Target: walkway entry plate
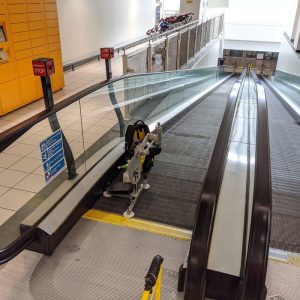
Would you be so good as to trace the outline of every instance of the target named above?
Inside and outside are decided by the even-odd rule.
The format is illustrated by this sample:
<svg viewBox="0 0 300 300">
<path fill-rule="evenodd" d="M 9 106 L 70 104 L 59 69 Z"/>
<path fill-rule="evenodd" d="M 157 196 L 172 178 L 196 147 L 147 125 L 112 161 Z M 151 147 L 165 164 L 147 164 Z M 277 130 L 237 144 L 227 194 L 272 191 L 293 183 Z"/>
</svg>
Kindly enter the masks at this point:
<svg viewBox="0 0 300 300">
<path fill-rule="evenodd" d="M 266 299 L 267 300 L 287 300 L 280 295 L 274 295 L 276 296 L 271 296 Z"/>
<path fill-rule="evenodd" d="M 43 165 L 45 180 L 47 184 L 50 181 L 54 178 L 64 170 L 66 165 L 65 160 L 63 145 L 62 134 L 62 130 L 58 130 L 45 139 L 40 142 L 40 146 L 41 154 Z"/>
</svg>

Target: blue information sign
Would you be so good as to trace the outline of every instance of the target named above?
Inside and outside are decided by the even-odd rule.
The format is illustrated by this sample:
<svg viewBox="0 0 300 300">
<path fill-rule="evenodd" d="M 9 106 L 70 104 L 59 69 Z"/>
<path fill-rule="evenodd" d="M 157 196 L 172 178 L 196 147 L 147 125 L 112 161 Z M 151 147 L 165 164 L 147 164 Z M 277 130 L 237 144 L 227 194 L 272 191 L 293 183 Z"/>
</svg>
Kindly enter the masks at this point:
<svg viewBox="0 0 300 300">
<path fill-rule="evenodd" d="M 62 136 L 62 131 L 58 130 L 50 136 L 44 140 L 40 142 L 41 157 L 42 157 L 44 171 L 45 177 L 46 182 L 48 182 L 58 175 L 66 166 L 65 161 L 63 145 Z"/>
</svg>

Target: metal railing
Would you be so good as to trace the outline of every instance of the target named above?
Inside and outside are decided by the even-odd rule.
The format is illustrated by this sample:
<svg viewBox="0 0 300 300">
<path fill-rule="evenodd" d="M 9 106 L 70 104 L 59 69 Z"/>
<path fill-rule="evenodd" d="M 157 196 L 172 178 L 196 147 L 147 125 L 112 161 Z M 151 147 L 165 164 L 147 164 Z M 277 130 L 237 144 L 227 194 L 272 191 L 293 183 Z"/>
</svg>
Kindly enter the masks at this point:
<svg viewBox="0 0 300 300">
<path fill-rule="evenodd" d="M 159 33 L 126 45 L 116 50 L 123 50 L 123 74 L 133 73 L 163 71 L 177 70 L 183 67 L 193 58 L 208 44 L 220 36 L 223 31 L 224 15 L 220 15 L 211 18 L 205 21 L 195 21 L 163 33 Z"/>
<path fill-rule="evenodd" d="M 114 51 L 118 53 L 122 52 L 123 60 L 123 74 L 142 72 L 177 70 L 187 63 L 188 60 L 192 58 L 204 47 L 211 41 L 219 37 L 223 31 L 224 21 L 224 15 L 219 15 L 206 20 L 201 21 L 197 20 L 162 33 L 158 33 L 132 42 L 117 46 Z M 63 65 L 64 71 L 75 70 L 75 68 L 96 60 L 100 60 L 99 54 L 94 54 L 92 56 Z M 183 55 L 185 56 L 181 62 L 179 57 L 183 47 L 184 37 L 187 34 L 186 48 Z M 155 64 L 159 58 L 154 56 L 159 56 L 160 55 L 163 62 L 159 67 L 155 67 Z M 136 65 L 142 64 L 141 68 L 132 67 L 131 63 L 132 59 L 136 61 Z M 157 47 L 158 44 L 162 47 Z"/>
</svg>

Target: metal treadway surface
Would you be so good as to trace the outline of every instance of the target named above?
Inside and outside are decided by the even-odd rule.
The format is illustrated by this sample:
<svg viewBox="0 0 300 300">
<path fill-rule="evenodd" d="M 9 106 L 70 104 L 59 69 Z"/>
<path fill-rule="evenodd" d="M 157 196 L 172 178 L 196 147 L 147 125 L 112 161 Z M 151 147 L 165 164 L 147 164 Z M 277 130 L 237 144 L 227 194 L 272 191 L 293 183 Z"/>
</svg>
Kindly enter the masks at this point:
<svg viewBox="0 0 300 300">
<path fill-rule="evenodd" d="M 84 300 L 131 300 L 140 299 L 144 288 L 144 278 L 154 256 L 158 254 L 164 257 L 162 291 L 162 300 L 179 300 L 183 299 L 182 293 L 177 293 L 178 268 L 185 259 L 188 251 L 189 242 L 165 237 L 149 233 L 102 223 L 81 219 L 70 232 L 51 257 L 44 256 L 36 253 L 25 251 L 15 259 L 0 269 L 0 299 L 21 300 Z"/>
<path fill-rule="evenodd" d="M 163 139 L 162 152 L 156 159 L 153 167 L 149 173 L 148 180 L 151 188 L 144 192 L 134 208 L 135 216 L 140 218 L 189 229 L 193 228 L 196 209 L 200 196 L 204 179 L 224 112 L 228 97 L 235 79 L 231 79 L 217 89 L 201 103 L 191 112 L 180 120 L 173 128 L 163 135 Z M 128 200 L 116 197 L 106 198 L 102 196 L 93 208 L 122 214 L 126 209 L 128 204 Z"/>
<path fill-rule="evenodd" d="M 289 114 L 269 88 L 265 86 L 268 104 L 271 162 L 273 200 L 272 227 L 271 241 L 270 246 L 276 248 L 290 251 L 300 253 L 300 161 L 300 127 Z"/>
</svg>

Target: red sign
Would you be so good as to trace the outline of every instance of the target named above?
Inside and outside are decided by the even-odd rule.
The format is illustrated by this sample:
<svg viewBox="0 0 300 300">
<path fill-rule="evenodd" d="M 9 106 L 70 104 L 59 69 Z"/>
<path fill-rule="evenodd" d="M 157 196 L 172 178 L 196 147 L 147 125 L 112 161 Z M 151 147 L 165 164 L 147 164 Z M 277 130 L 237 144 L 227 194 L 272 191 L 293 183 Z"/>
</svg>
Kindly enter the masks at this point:
<svg viewBox="0 0 300 300">
<path fill-rule="evenodd" d="M 54 74 L 55 72 L 54 62 L 53 59 L 43 58 L 39 59 L 37 59 L 32 61 L 33 71 L 35 76 L 49 76 Z"/>
<path fill-rule="evenodd" d="M 100 58 L 103 59 L 109 59 L 114 58 L 114 48 L 101 48 L 100 51 Z"/>
</svg>

